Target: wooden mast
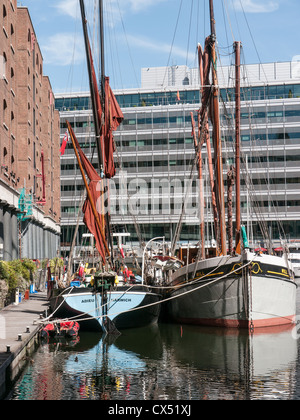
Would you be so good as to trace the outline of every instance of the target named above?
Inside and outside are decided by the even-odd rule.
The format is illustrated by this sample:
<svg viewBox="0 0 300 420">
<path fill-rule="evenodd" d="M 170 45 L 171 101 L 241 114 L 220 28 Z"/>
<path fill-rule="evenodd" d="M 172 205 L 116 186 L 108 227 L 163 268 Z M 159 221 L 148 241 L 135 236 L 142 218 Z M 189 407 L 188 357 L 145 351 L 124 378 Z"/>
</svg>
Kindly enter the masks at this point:
<svg viewBox="0 0 300 420">
<path fill-rule="evenodd" d="M 100 77 L 101 93 L 103 112 L 104 111 L 105 103 L 105 58 L 104 37 L 104 33 L 103 12 L 103 0 L 99 0 L 99 11 L 100 31 L 100 53 L 101 61 L 100 65 L 101 71 Z"/>
<path fill-rule="evenodd" d="M 100 33 L 100 58 L 101 60 L 100 65 L 101 71 L 100 75 L 101 97 L 102 115 L 102 119 L 103 120 L 99 121 L 100 127 L 100 136 L 102 136 L 101 144 L 104 145 L 104 127 L 106 123 L 105 118 L 106 113 L 107 115 L 106 104 L 106 94 L 105 85 L 106 81 L 105 72 L 105 57 L 104 34 L 104 13 L 103 0 L 99 0 L 99 11 Z M 111 231 L 110 216 L 108 210 L 103 217 L 103 224 L 105 224 L 106 230 L 107 240 L 111 249 L 112 259 L 113 264 L 113 244 Z M 103 198 L 104 196 L 108 197 L 108 184 L 105 178 L 102 180 Z M 103 202 L 103 207 L 108 208 L 107 197 L 106 202 Z"/>
<path fill-rule="evenodd" d="M 211 197 L 212 210 L 214 223 L 215 233 L 216 236 L 218 253 L 220 248 L 219 236 L 218 234 L 219 230 L 218 225 L 219 227 L 218 213 L 215 190 L 214 174 L 212 154 L 209 128 L 208 117 L 208 113 L 207 109 L 209 102 L 202 104 L 202 115 L 201 128 L 205 127 L 205 139 L 207 150 L 207 154 L 209 174 Z M 203 66 L 203 52 L 199 43 L 198 46 L 198 55 L 199 67 L 201 90 L 201 94 L 203 98 L 207 86 L 204 86 L 207 81 L 204 81 Z"/>
<path fill-rule="evenodd" d="M 227 254 L 226 233 L 225 206 L 224 181 L 223 180 L 223 169 L 222 154 L 220 122 L 219 97 L 219 90 L 217 73 L 217 69 L 216 40 L 216 31 L 215 24 L 213 0 L 210 0 L 210 9 L 211 31 L 211 49 L 212 71 L 212 82 L 213 86 L 212 93 L 212 116 L 213 130 L 214 156 L 216 171 L 217 202 L 219 214 L 220 243 L 221 247 L 221 252 L 224 256 Z"/>
<path fill-rule="evenodd" d="M 205 258 L 205 236 L 204 213 L 204 202 L 203 179 L 203 165 L 201 147 L 202 149 L 201 138 L 201 130 L 198 130 L 198 140 L 197 138 L 194 119 L 193 112 L 191 112 L 192 130 L 192 135 L 193 135 L 195 151 L 197 155 L 198 165 L 197 163 L 198 168 L 199 190 L 199 194 L 200 216 L 200 226 L 201 248 L 201 259 L 204 260 Z M 200 118 L 198 115 L 198 122 Z"/>
<path fill-rule="evenodd" d="M 88 36 L 86 15 L 85 11 L 84 0 L 80 0 L 80 4 L 84 37 L 88 70 L 90 88 L 94 121 L 97 150 L 100 169 L 100 177 L 103 178 L 104 171 L 104 149 L 103 151 L 104 140 L 103 136 L 105 123 L 105 71 L 104 48 L 104 37 L 103 14 L 103 0 L 99 0 L 100 37 L 101 63 L 101 72 L 100 77 L 101 93 L 100 98 L 102 110 L 101 119 L 100 119 L 97 107 L 96 93 L 98 95 L 98 87 L 93 76 L 93 67 L 89 40 Z M 113 246 L 111 238 L 109 214 L 103 210 L 102 214 L 100 215 L 101 233 L 106 231 L 107 237 L 111 250 L 113 250 Z M 106 195 L 107 189 L 106 181 L 103 179 L 101 181 L 102 197 Z M 102 208 L 104 209 L 105 204 L 102 198 Z M 113 263 L 113 256 L 111 256 L 111 260 Z"/>
<path fill-rule="evenodd" d="M 83 30 L 85 45 L 87 63 L 88 69 L 89 81 L 91 96 L 94 123 L 95 127 L 96 143 L 97 147 L 98 159 L 102 171 L 104 166 L 103 157 L 103 153 L 100 140 L 100 124 L 98 116 L 96 100 L 94 93 L 98 87 L 94 85 L 92 74 L 92 66 L 90 54 L 90 49 L 88 37 L 87 24 L 86 15 L 85 11 L 84 0 L 80 0 L 80 4 L 82 21 Z"/>
<path fill-rule="evenodd" d="M 240 181 L 240 138 L 241 132 L 240 128 L 241 116 L 241 99 L 240 90 L 241 86 L 240 79 L 241 57 L 241 42 L 234 42 L 235 54 L 235 75 L 236 85 L 235 89 L 236 115 L 235 119 L 236 121 L 236 154 L 235 158 L 236 162 L 236 252 L 240 254 L 241 252 L 241 248 L 240 244 L 241 238 L 241 201 L 240 194 L 241 196 Z"/>
</svg>

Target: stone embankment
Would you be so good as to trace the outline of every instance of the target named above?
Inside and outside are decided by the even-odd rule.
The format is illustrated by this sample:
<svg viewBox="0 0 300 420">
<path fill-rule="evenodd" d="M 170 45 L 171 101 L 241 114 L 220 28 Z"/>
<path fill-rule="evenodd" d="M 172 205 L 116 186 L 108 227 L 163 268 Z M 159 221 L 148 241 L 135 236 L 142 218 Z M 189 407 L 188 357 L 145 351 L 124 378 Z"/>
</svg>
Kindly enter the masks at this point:
<svg viewBox="0 0 300 420">
<path fill-rule="evenodd" d="M 38 334 L 40 327 L 39 320 L 41 314 L 44 314 L 48 307 L 46 292 L 39 292 L 30 295 L 29 300 L 24 300 L 19 304 L 12 304 L 0 310 L 0 400 L 3 398 L 19 375 L 22 370 L 29 360 L 31 355 L 35 350 L 38 344 Z"/>
</svg>

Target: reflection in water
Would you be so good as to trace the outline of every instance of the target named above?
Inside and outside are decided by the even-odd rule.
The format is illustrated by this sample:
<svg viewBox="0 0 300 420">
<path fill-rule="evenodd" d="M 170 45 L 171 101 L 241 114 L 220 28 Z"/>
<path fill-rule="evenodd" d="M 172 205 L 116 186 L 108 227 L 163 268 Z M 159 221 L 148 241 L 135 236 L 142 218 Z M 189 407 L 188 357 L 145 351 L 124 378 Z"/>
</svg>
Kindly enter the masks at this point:
<svg viewBox="0 0 300 420">
<path fill-rule="evenodd" d="M 52 343 L 41 346 L 30 365 L 14 389 L 11 398 L 28 400 L 85 399 L 142 400 L 255 399 L 295 399 L 297 354 L 297 341 L 293 337 L 291 329 L 282 331 L 270 330 L 252 336 L 237 330 L 230 331 L 226 330 L 162 324 L 148 328 L 123 331 L 121 336 L 109 341 L 99 334 L 81 333 L 79 343 Z"/>
</svg>

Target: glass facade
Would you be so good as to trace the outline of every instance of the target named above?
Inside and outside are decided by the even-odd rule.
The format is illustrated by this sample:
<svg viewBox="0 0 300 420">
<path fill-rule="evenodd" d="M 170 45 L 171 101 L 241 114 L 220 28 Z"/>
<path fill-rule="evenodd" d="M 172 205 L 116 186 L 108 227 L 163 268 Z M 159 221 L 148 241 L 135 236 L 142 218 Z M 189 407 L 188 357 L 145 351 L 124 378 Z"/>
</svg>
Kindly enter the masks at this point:
<svg viewBox="0 0 300 420">
<path fill-rule="evenodd" d="M 143 107 L 147 107 L 163 105 L 186 104 L 199 104 L 200 100 L 200 93 L 199 89 L 173 90 L 163 92 L 159 92 L 139 93 L 129 94 L 125 92 L 122 94 L 116 94 L 116 98 L 121 108 Z M 300 98 L 300 84 L 280 84 L 282 85 L 262 86 L 243 88 L 241 92 L 241 101 L 251 101 L 281 99 L 287 99 Z M 91 105 L 89 96 L 80 96 L 76 97 L 69 97 L 57 98 L 55 102 L 56 108 L 60 111 L 81 111 L 90 109 Z M 234 89 L 221 89 L 221 99 L 225 102 L 231 102 L 235 100 Z M 177 98 L 179 93 L 180 101 Z"/>
<path fill-rule="evenodd" d="M 174 87 L 168 91 L 158 92 L 117 92 L 116 96 L 124 114 L 124 121 L 115 134 L 115 141 L 118 151 L 116 159 L 118 170 L 111 186 L 111 215 L 115 230 L 120 231 L 126 230 L 131 233 L 131 241 L 138 241 L 134 225 L 133 215 L 145 240 L 164 235 L 168 241 L 173 237 L 183 206 L 185 211 L 181 241 L 199 241 L 199 217 L 198 210 L 199 186 L 196 167 L 193 168 L 195 153 L 191 129 L 191 111 L 197 121 L 197 111 L 200 106 L 199 90 L 188 87 L 178 89 Z M 264 216 L 269 234 L 278 241 L 283 234 L 283 226 L 288 239 L 300 240 L 300 84 L 279 84 L 270 86 L 253 86 L 242 90 L 241 136 L 242 144 L 242 211 L 243 223 L 248 224 L 252 221 L 251 235 L 259 242 L 262 238 L 261 225 L 258 221 L 258 214 Z M 83 189 L 83 184 L 72 148 L 69 143 L 61 162 L 62 222 L 62 244 L 68 247 L 74 227 Z M 61 136 L 66 132 L 66 118 L 70 121 L 86 154 L 91 159 L 97 155 L 90 104 L 88 96 L 66 97 L 61 96 L 56 101 L 56 106 L 61 112 Z M 225 187 L 227 170 L 234 161 L 233 143 L 234 139 L 234 93 L 232 89 L 221 89 L 221 125 L 224 148 L 223 158 Z M 204 170 L 204 181 L 206 220 L 206 231 L 211 232 L 212 226 L 206 146 L 202 151 Z M 247 173 L 251 174 L 252 182 L 249 194 L 248 189 Z M 250 201 L 255 202 L 256 211 L 252 210 Z M 80 234 L 86 229 L 81 225 Z M 281 224 L 275 221 L 279 217 Z"/>
</svg>

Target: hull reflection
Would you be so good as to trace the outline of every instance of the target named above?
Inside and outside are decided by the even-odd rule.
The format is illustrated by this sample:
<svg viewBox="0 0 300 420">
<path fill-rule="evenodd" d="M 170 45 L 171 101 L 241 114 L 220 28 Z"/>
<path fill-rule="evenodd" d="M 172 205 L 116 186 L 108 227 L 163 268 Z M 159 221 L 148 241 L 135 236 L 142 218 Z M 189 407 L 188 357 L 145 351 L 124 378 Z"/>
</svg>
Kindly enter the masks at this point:
<svg viewBox="0 0 300 420">
<path fill-rule="evenodd" d="M 71 344 L 51 343 L 42 346 L 35 356 L 34 361 L 28 368 L 13 391 L 12 399 L 82 399 L 145 400 L 258 399 L 293 399 L 295 394 L 298 349 L 292 328 L 277 330 L 270 329 L 251 336 L 244 331 L 187 326 L 160 324 L 151 327 L 124 331 L 119 337 L 109 340 L 101 334 L 81 333 L 79 342 Z"/>
</svg>

